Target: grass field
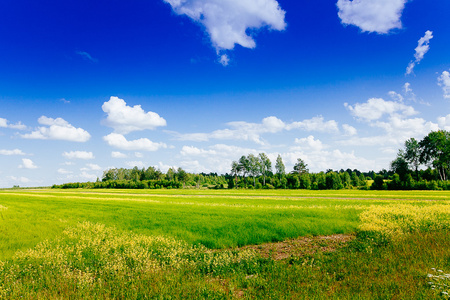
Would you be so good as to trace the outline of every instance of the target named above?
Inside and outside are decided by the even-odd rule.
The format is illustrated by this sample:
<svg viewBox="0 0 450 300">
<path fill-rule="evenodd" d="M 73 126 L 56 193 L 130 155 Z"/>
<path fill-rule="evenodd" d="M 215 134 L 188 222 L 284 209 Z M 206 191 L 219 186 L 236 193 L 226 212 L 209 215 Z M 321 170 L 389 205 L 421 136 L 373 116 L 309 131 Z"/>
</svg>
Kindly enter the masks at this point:
<svg viewBox="0 0 450 300">
<path fill-rule="evenodd" d="M 411 192 L 341 190 L 337 191 L 275 190 L 0 190 L 0 262 L 0 298 L 13 299 L 18 296 L 29 299 L 128 298 L 272 298 L 276 299 L 297 298 L 401 299 L 442 297 L 447 281 L 445 276 L 450 270 L 450 239 L 447 234 L 450 227 L 450 192 L 441 191 Z M 258 251 L 236 249 L 236 247 L 280 241 L 305 236 L 316 236 L 358 233 L 358 237 L 343 248 L 331 253 L 318 253 L 279 261 L 259 256 Z"/>
</svg>

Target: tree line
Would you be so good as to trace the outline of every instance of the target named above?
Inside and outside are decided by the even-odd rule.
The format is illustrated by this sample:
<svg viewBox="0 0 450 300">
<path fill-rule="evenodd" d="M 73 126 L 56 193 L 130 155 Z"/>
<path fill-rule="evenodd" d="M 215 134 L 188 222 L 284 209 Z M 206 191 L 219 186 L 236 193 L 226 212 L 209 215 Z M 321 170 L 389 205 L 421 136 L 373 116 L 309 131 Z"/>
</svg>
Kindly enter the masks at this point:
<svg viewBox="0 0 450 300">
<path fill-rule="evenodd" d="M 450 173 L 450 132 L 442 130 L 431 132 L 420 141 L 411 138 L 406 141 L 403 148 L 399 150 L 395 159 L 391 162 L 389 171 L 384 169 L 376 173 L 374 171 L 364 172 L 349 169 L 336 171 L 329 169 L 324 172 L 310 173 L 307 165 L 303 159 L 298 158 L 291 171 L 287 172 L 281 155 L 277 156 L 274 167 L 271 161 L 265 153 L 243 155 L 237 160 L 231 163 L 230 173 L 219 175 L 215 173 L 189 173 L 181 168 L 169 168 L 166 173 L 152 166 L 140 169 L 136 167 L 130 169 L 122 168 L 114 168 L 104 171 L 102 178 L 94 182 L 78 182 L 52 186 L 56 188 L 135 188 L 139 189 L 176 188 L 206 188 L 289 189 L 311 189 L 315 190 L 334 189 L 369 189 L 382 190 L 386 189 L 397 190 L 409 189 L 432 190 L 442 189 L 450 190 L 450 184 L 448 180 Z"/>
</svg>

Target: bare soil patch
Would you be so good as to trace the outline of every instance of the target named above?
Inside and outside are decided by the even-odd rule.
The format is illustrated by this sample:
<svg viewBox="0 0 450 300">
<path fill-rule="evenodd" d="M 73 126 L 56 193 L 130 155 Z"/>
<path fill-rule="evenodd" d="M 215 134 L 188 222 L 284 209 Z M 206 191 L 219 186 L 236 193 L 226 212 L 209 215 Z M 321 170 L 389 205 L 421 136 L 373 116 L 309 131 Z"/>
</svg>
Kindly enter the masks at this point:
<svg viewBox="0 0 450 300">
<path fill-rule="evenodd" d="M 314 254 L 318 252 L 332 252 L 342 247 L 347 243 L 355 238 L 355 235 L 345 234 L 335 234 L 333 235 L 323 236 L 303 237 L 287 240 L 281 242 L 260 244 L 261 245 L 253 245 L 245 246 L 238 249 L 252 249 L 260 253 L 262 257 L 269 258 L 276 260 L 281 260 L 293 257 L 300 257 Z"/>
</svg>

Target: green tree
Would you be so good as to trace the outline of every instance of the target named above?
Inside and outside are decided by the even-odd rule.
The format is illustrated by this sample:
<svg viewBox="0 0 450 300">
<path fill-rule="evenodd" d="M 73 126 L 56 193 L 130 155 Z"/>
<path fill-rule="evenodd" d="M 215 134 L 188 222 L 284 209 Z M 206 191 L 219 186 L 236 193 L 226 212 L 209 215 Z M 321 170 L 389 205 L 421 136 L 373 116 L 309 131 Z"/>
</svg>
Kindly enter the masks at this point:
<svg viewBox="0 0 450 300">
<path fill-rule="evenodd" d="M 239 160 L 239 165 L 240 169 L 243 174 L 243 181 L 245 182 L 246 173 L 247 175 L 250 171 L 250 164 L 248 158 L 245 156 L 241 156 L 241 158 Z"/>
<path fill-rule="evenodd" d="M 256 175 L 257 177 L 260 171 L 260 162 L 258 158 L 254 155 L 253 154 L 249 154 L 247 158 L 248 162 L 249 172 L 252 176 L 253 178 L 255 188 L 256 186 Z"/>
<path fill-rule="evenodd" d="M 411 138 L 406 141 L 405 142 L 405 147 L 404 158 L 415 171 L 416 176 L 416 180 L 419 180 L 418 167 L 419 169 L 420 161 L 420 157 L 421 151 L 419 143 L 415 138 Z"/>
<path fill-rule="evenodd" d="M 272 169 L 272 165 L 270 160 L 265 153 L 260 153 L 259 156 L 259 161 L 260 173 L 262 174 L 263 178 L 263 184 L 265 187 L 266 183 L 266 176 L 267 176 L 271 173 Z"/>
<path fill-rule="evenodd" d="M 238 177 L 237 177 L 241 170 L 241 167 L 239 163 L 235 161 L 233 161 L 231 165 L 231 175 L 235 177 L 235 184 L 234 184 L 237 189 L 237 181 Z"/>
<path fill-rule="evenodd" d="M 294 173 L 303 174 L 303 173 L 307 173 L 310 171 L 307 168 L 307 164 L 300 158 L 298 158 L 297 161 L 298 162 L 294 165 L 293 170 Z"/>
<path fill-rule="evenodd" d="M 448 131 L 440 130 L 438 131 L 430 132 L 419 144 L 421 148 L 420 162 L 426 164 L 430 164 L 438 171 L 440 179 L 446 181 L 450 165 L 450 134 Z"/>
<path fill-rule="evenodd" d="M 400 150 L 397 155 L 397 158 L 393 161 L 390 163 L 391 170 L 399 175 L 401 181 L 405 181 L 406 176 L 409 172 L 408 163 L 406 159 L 405 158 L 405 152 L 402 150 Z"/>
<path fill-rule="evenodd" d="M 279 179 L 281 180 L 282 176 L 283 178 L 285 174 L 285 166 L 283 162 L 282 158 L 280 154 L 278 154 L 276 161 L 275 167 L 276 173 Z"/>
</svg>

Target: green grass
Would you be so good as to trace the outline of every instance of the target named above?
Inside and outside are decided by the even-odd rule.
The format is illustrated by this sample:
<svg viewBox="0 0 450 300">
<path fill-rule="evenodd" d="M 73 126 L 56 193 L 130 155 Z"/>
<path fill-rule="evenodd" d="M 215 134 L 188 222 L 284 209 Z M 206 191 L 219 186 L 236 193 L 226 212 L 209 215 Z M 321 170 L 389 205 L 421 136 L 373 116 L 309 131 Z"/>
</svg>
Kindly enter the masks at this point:
<svg viewBox="0 0 450 300">
<path fill-rule="evenodd" d="M 298 299 L 443 299 L 428 285 L 427 274 L 434 268 L 450 272 L 450 235 L 447 228 L 450 203 L 450 191 L 407 192 L 343 190 L 339 191 L 239 190 L 40 190 L 0 190 L 0 299 L 87 299 L 114 299 L 118 298 L 135 299 L 155 298 L 160 299 L 231 299 L 235 298 Z M 363 219 L 378 226 L 377 232 L 359 232 L 357 239 L 345 248 L 333 253 L 291 258 L 280 262 L 262 258 L 257 255 L 227 250 L 210 251 L 206 248 L 226 248 L 281 240 L 308 235 L 327 235 L 337 233 L 355 233 L 361 225 L 360 214 L 374 212 Z M 384 235 L 383 226 L 404 225 L 405 231 L 401 239 L 393 239 Z M 429 212 L 438 214 L 436 222 L 421 216 Z M 116 266 L 113 272 L 110 265 Z"/>
</svg>

